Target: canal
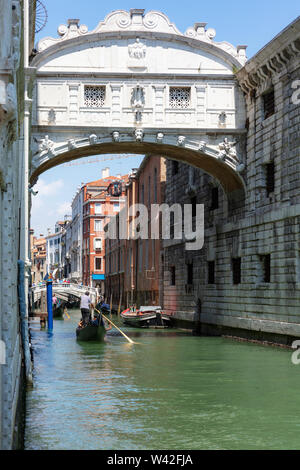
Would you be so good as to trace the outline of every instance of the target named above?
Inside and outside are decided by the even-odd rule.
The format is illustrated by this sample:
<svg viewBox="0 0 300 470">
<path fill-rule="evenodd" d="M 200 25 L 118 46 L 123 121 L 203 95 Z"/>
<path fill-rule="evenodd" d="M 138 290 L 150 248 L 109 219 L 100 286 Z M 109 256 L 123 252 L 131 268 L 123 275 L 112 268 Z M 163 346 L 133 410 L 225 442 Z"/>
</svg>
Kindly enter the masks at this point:
<svg viewBox="0 0 300 470">
<path fill-rule="evenodd" d="M 132 339 L 141 343 L 132 346 L 121 336 L 110 336 L 105 343 L 78 343 L 75 338 L 75 330 L 80 314 L 78 310 L 70 310 L 71 320 L 56 320 L 52 337 L 36 323 L 32 328 L 32 342 L 34 349 L 34 386 L 27 394 L 25 449 L 210 449 L 300 449 L 300 366 L 291 364 L 291 351 L 214 337 L 196 337 L 173 330 L 152 331 L 124 329 L 129 336 L 139 334 Z"/>
</svg>

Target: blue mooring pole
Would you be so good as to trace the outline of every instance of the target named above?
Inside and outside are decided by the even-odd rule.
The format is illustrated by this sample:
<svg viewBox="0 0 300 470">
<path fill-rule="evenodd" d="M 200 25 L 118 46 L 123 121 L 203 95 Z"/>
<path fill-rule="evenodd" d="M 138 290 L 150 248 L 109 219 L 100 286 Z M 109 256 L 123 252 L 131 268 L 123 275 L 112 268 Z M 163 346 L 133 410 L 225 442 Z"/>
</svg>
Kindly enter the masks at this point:
<svg viewBox="0 0 300 470">
<path fill-rule="evenodd" d="M 50 280 L 47 280 L 47 304 L 48 322 L 48 330 L 52 331 L 53 329 L 53 317 L 52 298 L 52 279 L 48 279 Z"/>
</svg>

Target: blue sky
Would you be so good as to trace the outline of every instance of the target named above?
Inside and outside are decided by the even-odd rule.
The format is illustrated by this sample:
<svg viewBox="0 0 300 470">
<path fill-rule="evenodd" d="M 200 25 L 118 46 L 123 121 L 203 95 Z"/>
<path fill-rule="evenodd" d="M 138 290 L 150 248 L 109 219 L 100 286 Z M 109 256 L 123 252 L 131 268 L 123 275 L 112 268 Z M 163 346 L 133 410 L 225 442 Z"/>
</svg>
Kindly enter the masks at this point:
<svg viewBox="0 0 300 470">
<path fill-rule="evenodd" d="M 118 1 L 102 2 L 98 0 L 42 0 L 47 9 L 48 19 L 46 26 L 36 37 L 37 41 L 46 36 L 57 37 L 57 27 L 61 24 L 66 24 L 68 18 L 78 18 L 91 30 L 113 10 L 128 10 L 132 8 L 143 8 L 147 11 L 152 10 L 159 10 L 166 14 L 182 33 L 196 22 L 206 22 L 207 26 L 216 29 L 216 41 L 227 41 L 235 45 L 248 45 L 247 54 L 249 59 L 253 55 L 300 14 L 299 1 L 293 0 L 254 0 L 250 1 L 232 0 L 216 0 L 212 1 L 188 0 L 181 2 L 170 1 L 144 0 L 139 4 L 126 1 Z M 78 185 L 82 182 L 92 181 L 101 177 L 101 170 L 108 166 L 112 175 L 127 173 L 131 168 L 140 166 L 141 157 L 133 156 L 122 159 L 70 166 L 60 166 L 48 171 L 41 176 L 36 188 L 40 192 L 33 199 L 31 227 L 35 230 L 36 235 L 45 234 L 48 227 L 53 229 L 56 220 L 61 219 L 66 214 L 70 214 L 70 203 Z M 101 157 L 89 157 L 92 161 L 96 159 Z M 89 159 L 81 159 L 81 163 Z"/>
</svg>

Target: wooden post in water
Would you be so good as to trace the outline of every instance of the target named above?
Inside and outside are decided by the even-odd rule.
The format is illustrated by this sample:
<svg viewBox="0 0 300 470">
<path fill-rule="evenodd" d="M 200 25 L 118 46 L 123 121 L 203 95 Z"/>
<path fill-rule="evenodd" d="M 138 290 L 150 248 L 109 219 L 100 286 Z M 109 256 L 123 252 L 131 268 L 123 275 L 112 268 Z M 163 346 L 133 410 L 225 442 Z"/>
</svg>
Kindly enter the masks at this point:
<svg viewBox="0 0 300 470">
<path fill-rule="evenodd" d="M 40 308 L 40 324 L 43 328 L 44 327 L 46 326 L 47 310 L 47 306 L 46 293 L 45 291 L 41 291 Z"/>
<path fill-rule="evenodd" d="M 119 302 L 118 309 L 118 318 L 120 315 L 121 306 L 122 300 L 122 296 L 123 292 L 122 291 L 122 287 L 121 289 Z"/>
<path fill-rule="evenodd" d="M 111 291 L 110 302 L 110 316 L 112 316 L 112 301 L 113 295 L 112 297 L 112 293 Z"/>
</svg>

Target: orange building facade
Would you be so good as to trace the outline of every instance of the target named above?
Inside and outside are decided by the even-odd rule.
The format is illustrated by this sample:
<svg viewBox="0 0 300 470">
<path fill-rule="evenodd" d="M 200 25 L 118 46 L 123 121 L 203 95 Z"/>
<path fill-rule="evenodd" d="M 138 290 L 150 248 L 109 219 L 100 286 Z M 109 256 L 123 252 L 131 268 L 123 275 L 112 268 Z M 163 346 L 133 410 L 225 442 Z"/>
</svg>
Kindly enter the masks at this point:
<svg viewBox="0 0 300 470">
<path fill-rule="evenodd" d="M 164 202 L 164 197 L 166 174 L 166 168 L 165 159 L 158 156 L 146 156 L 142 162 L 138 170 L 131 173 L 126 188 L 127 207 L 122 210 L 128 210 L 125 218 L 129 236 L 129 228 L 133 218 L 128 212 L 132 204 L 144 204 L 147 208 L 149 216 L 148 229 L 149 239 L 124 240 L 117 238 L 116 240 L 106 239 L 106 277 L 105 284 L 107 301 L 112 301 L 114 309 L 127 307 L 132 304 L 143 305 L 158 305 L 163 303 L 162 291 L 163 269 L 163 262 L 162 243 L 161 239 L 150 239 L 151 209 L 151 204 L 160 204 Z"/>
<path fill-rule="evenodd" d="M 82 280 L 83 284 L 99 288 L 100 292 L 104 293 L 105 269 L 105 238 L 104 227 L 112 216 L 116 215 L 122 208 L 125 203 L 125 185 L 128 180 L 128 175 L 120 177 L 109 176 L 83 185 L 84 198 L 83 196 L 83 225 L 82 248 Z"/>
</svg>

